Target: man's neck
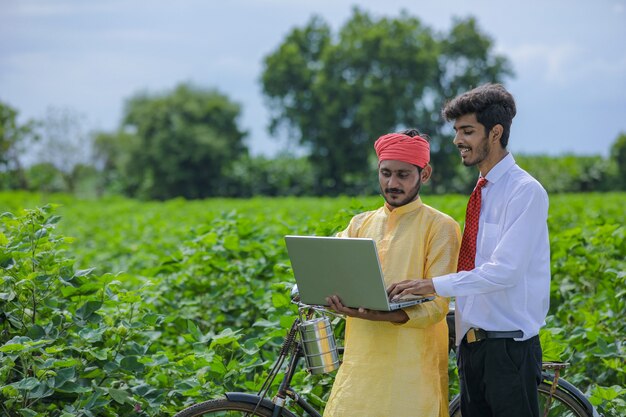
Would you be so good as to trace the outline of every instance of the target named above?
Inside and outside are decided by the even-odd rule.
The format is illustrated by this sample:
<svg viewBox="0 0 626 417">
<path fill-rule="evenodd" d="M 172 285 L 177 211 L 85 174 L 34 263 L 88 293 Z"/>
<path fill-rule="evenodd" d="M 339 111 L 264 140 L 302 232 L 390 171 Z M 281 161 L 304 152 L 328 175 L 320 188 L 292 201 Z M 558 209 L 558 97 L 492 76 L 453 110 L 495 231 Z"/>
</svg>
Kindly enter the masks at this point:
<svg viewBox="0 0 626 417">
<path fill-rule="evenodd" d="M 508 155 L 509 152 L 506 149 L 500 148 L 496 151 L 493 151 L 482 163 L 478 165 L 479 170 L 482 177 L 486 177 L 489 171 Z"/>
</svg>

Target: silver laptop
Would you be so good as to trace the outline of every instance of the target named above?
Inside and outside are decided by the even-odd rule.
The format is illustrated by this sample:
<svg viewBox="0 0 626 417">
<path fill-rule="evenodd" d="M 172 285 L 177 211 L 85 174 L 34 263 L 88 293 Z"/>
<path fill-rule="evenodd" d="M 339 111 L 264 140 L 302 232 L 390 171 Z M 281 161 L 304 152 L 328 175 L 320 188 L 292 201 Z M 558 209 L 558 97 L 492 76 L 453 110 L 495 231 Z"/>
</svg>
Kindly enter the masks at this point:
<svg viewBox="0 0 626 417">
<path fill-rule="evenodd" d="M 354 308 L 362 307 L 373 310 L 390 311 L 432 300 L 434 296 L 414 296 L 391 303 L 388 299 L 382 272 L 374 240 L 365 238 L 348 238 L 286 235 L 285 241 L 302 303 L 312 305 L 328 305 L 326 298 L 331 295 L 338 295 L 344 305 Z"/>
</svg>

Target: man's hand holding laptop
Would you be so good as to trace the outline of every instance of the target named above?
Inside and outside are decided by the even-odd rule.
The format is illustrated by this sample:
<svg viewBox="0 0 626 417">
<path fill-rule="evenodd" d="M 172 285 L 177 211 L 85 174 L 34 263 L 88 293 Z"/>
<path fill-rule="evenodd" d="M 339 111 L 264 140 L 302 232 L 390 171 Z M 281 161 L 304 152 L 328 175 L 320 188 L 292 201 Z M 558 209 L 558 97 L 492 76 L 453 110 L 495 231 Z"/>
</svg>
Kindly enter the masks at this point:
<svg viewBox="0 0 626 417">
<path fill-rule="evenodd" d="M 401 309 L 393 311 L 385 311 L 371 310 L 363 308 L 352 308 L 345 306 L 337 295 L 333 295 L 326 298 L 329 308 L 336 312 L 351 317 L 359 318 L 374 321 L 389 321 L 397 323 L 404 323 L 409 320 L 407 314 Z M 388 298 L 392 302 L 397 302 L 405 300 L 409 300 L 417 295 L 421 296 L 435 293 L 434 287 L 430 279 L 422 280 L 405 280 L 398 283 L 391 284 L 387 289 Z"/>
<path fill-rule="evenodd" d="M 366 309 L 361 307 L 359 308 L 350 308 L 343 305 L 340 298 L 336 295 L 326 297 L 330 309 L 338 313 L 351 317 L 375 321 L 390 321 L 396 323 L 405 323 L 409 319 L 406 313 L 402 309 L 391 311 L 382 311 Z"/>
</svg>

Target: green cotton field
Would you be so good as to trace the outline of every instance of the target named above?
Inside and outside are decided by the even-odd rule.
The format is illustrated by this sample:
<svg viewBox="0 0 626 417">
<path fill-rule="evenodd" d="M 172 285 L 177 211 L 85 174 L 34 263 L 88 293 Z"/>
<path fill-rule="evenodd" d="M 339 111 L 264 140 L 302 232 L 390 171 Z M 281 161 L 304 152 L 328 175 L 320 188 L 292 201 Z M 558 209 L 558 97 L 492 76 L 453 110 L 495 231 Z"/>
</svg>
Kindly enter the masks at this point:
<svg viewBox="0 0 626 417">
<path fill-rule="evenodd" d="M 200 201 L 141 202 L 117 197 L 84 201 L 69 196 L 22 193 L 0 193 L 0 286 L 0 414 L 10 416 L 171 416 L 186 406 L 234 390 L 257 392 L 297 311 L 288 298 L 293 281 L 283 239 L 286 234 L 330 235 L 345 227 L 353 214 L 380 206 L 381 198 L 258 198 L 243 200 L 216 199 Z M 544 359 L 566 361 L 571 364 L 561 376 L 581 389 L 605 416 L 626 415 L 626 227 L 626 193 L 552 195 L 549 221 L 552 257 L 551 309 L 542 335 Z M 303 369 L 295 375 L 294 385 L 315 405 L 321 408 L 330 390 L 333 374 L 311 375 Z M 467 196 L 423 196 L 423 202 L 451 215 L 462 224 Z M 451 393 L 455 393 L 454 370 L 451 365 Z M 340 343 L 342 323 L 335 323 Z"/>
</svg>

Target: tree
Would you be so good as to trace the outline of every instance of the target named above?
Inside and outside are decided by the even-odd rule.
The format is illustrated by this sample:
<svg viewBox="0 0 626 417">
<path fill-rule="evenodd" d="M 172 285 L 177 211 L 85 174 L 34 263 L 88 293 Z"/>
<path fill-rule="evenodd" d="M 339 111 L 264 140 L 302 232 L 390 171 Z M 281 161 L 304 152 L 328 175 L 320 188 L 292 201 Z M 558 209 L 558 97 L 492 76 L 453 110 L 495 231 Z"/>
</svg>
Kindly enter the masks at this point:
<svg viewBox="0 0 626 417">
<path fill-rule="evenodd" d="M 80 178 L 81 167 L 90 164 L 92 149 L 92 137 L 84 130 L 85 116 L 70 108 L 49 107 L 46 112 L 46 116 L 42 124 L 42 139 L 39 145 L 38 162 L 44 165 L 54 166 L 61 175 L 67 191 L 73 193 Z"/>
<path fill-rule="evenodd" d="M 241 158 L 233 164 L 225 181 L 225 187 L 223 196 L 231 197 L 272 196 L 296 196 L 311 195 L 313 188 L 313 179 L 311 163 L 304 157 L 298 157 L 284 153 L 269 158 L 262 156 L 251 157 L 247 156 Z"/>
<path fill-rule="evenodd" d="M 62 174 L 53 164 L 46 162 L 39 162 L 29 166 L 25 173 L 27 179 L 29 190 L 43 192 L 47 193 L 52 192 L 60 192 L 67 191 Z"/>
<path fill-rule="evenodd" d="M 127 102 L 120 133 L 112 136 L 100 136 L 97 146 L 101 160 L 118 170 L 122 188 L 128 195 L 153 199 L 166 199 L 181 196 L 187 198 L 201 198 L 220 195 L 223 176 L 228 175 L 227 169 L 238 157 L 248 153 L 243 141 L 246 133 L 239 129 L 237 122 L 240 112 L 240 107 L 215 90 L 206 90 L 182 83 L 171 92 L 160 95 L 137 94 Z"/>
<path fill-rule="evenodd" d="M 431 105 L 424 107 L 422 113 L 418 117 L 427 132 L 432 132 L 434 141 L 431 154 L 431 162 L 435 169 L 431 178 L 431 184 L 438 192 L 470 192 L 475 184 L 475 174 L 470 170 L 465 169 L 459 170 L 461 166 L 457 149 L 452 142 L 452 134 L 447 131 L 445 123 L 440 116 L 440 112 L 445 102 L 470 89 L 488 82 L 501 83 L 505 78 L 513 76 L 513 70 L 507 58 L 493 51 L 493 42 L 490 37 L 482 33 L 475 18 L 470 17 L 465 19 L 455 19 L 449 32 L 438 36 L 441 51 L 438 60 L 438 77 L 434 91 L 429 91 L 428 96 L 432 98 Z M 449 174 L 456 171 L 456 175 Z"/>
<path fill-rule="evenodd" d="M 626 190 L 626 133 L 620 133 L 611 147 L 611 158 L 615 163 L 617 167 L 617 186 L 619 189 Z"/>
<path fill-rule="evenodd" d="M 19 188 L 24 189 L 28 186 L 26 177 L 24 173 L 22 159 L 26 153 L 28 147 L 38 139 L 36 132 L 36 122 L 30 120 L 21 125 L 17 119 L 18 115 L 18 111 L 9 105 L 0 101 L 0 179 L 6 176 L 2 182 L 10 188 Z"/>
<path fill-rule="evenodd" d="M 98 195 L 102 195 L 106 191 L 110 191 L 116 194 L 121 193 L 125 193 L 131 196 L 135 196 L 140 185 L 141 177 L 133 178 L 126 171 L 131 169 L 133 154 L 135 149 L 140 149 L 140 139 L 135 135 L 121 131 L 116 132 L 96 132 L 94 135 L 94 153 L 95 167 L 100 173 L 100 180 L 96 186 Z"/>
<path fill-rule="evenodd" d="M 371 162 L 373 140 L 382 134 L 408 127 L 416 127 L 430 134 L 433 140 L 433 162 L 438 173 L 434 179 L 443 182 L 451 163 L 458 164 L 457 158 L 452 159 L 453 147 L 442 135 L 443 123 L 438 113 L 444 100 L 463 90 L 488 81 L 496 82 L 510 73 L 506 59 L 493 54 L 491 40 L 479 32 L 474 19 L 457 20 L 448 35 L 437 34 L 418 19 L 402 12 L 399 18 L 374 18 L 355 7 L 352 17 L 334 38 L 327 24 L 320 17 L 313 17 L 305 27 L 293 29 L 276 51 L 265 57 L 262 84 L 271 112 L 270 133 L 275 134 L 283 128 L 308 151 L 317 181 L 317 192 L 321 194 L 359 193 L 370 183 L 362 177 Z"/>
</svg>

